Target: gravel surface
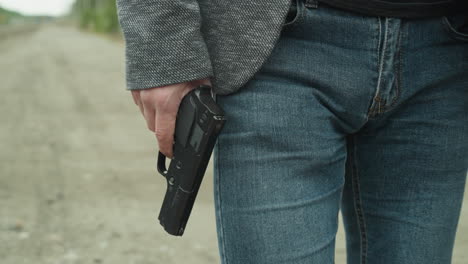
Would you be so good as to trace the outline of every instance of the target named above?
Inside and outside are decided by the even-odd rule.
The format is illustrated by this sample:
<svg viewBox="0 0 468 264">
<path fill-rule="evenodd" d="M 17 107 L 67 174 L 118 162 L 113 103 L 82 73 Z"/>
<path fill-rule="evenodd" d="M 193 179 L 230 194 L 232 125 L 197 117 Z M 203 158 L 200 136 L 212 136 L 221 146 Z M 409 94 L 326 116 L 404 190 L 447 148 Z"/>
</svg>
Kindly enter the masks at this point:
<svg viewBox="0 0 468 264">
<path fill-rule="evenodd" d="M 219 263 L 212 195 L 212 179 L 211 166 L 206 176 L 183 238 L 168 236 L 156 220 L 166 187 L 164 179 L 156 173 L 156 140 L 147 130 L 144 121 L 124 86 L 124 46 L 122 42 L 68 28 L 49 25 L 20 34 L 0 34 L 0 86 L 2 97 L 0 105 L 0 257 L 2 264 L 28 264 L 109 263 L 116 264 L 177 263 L 204 264 Z M 468 263 L 468 205 L 465 201 L 460 221 L 453 263 L 458 264 Z M 337 263 L 345 263 L 343 234 L 341 226 L 337 239 Z"/>
</svg>

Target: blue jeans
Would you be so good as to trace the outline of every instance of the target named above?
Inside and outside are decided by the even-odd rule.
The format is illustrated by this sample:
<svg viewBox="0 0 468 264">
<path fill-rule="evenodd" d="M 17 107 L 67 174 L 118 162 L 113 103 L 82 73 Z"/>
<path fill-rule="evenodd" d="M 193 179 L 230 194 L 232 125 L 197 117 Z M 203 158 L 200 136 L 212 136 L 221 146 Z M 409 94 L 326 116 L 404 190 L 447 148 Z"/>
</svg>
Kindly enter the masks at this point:
<svg viewBox="0 0 468 264">
<path fill-rule="evenodd" d="M 224 264 L 334 263 L 335 237 L 338 225 L 338 212 L 342 212 L 346 235 L 348 264 L 446 264 L 450 263 L 464 191 L 468 164 L 468 34 L 457 32 L 451 18 L 405 19 L 365 16 L 333 8 L 320 3 L 317 8 L 313 1 L 299 0 L 291 6 L 290 17 L 271 55 L 251 80 L 235 94 L 217 97 L 217 101 L 227 114 L 227 121 L 214 151 L 216 216 L 220 257 Z"/>
</svg>

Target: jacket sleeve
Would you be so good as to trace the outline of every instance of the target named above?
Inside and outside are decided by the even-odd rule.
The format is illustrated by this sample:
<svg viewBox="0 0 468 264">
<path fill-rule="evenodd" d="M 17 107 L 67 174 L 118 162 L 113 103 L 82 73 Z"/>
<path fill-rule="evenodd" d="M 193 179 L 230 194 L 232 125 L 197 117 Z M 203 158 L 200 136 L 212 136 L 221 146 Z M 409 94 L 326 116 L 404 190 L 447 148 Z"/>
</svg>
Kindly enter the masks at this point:
<svg viewBox="0 0 468 264">
<path fill-rule="evenodd" d="M 119 21 L 126 41 L 126 67 L 127 89 L 131 90 L 151 88 L 188 81 L 202 79 L 213 76 L 213 72 L 208 51 L 200 30 L 201 24 L 201 18 L 198 0 L 117 0 Z"/>
</svg>

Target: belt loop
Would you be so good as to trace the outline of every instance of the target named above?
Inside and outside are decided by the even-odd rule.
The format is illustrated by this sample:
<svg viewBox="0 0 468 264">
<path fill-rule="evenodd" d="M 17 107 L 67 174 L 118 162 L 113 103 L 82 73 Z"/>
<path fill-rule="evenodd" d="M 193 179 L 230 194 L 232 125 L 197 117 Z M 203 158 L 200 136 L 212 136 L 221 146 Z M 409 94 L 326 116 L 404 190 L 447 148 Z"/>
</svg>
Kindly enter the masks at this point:
<svg viewBox="0 0 468 264">
<path fill-rule="evenodd" d="M 318 8 L 318 0 L 305 0 L 305 6 L 309 8 L 314 8 L 314 9 Z"/>
</svg>

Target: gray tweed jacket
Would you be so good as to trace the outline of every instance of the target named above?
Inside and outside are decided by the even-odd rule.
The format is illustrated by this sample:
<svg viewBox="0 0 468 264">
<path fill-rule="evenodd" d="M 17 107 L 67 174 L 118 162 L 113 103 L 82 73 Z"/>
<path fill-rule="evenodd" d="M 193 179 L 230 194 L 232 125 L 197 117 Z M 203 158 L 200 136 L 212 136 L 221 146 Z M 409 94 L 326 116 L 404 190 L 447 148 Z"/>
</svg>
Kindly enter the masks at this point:
<svg viewBox="0 0 468 264">
<path fill-rule="evenodd" d="M 117 0 L 119 19 L 126 42 L 126 60 L 127 90 L 143 89 L 211 77 L 214 92 L 221 95 L 225 95 L 235 92 L 245 84 L 260 68 L 270 54 L 279 36 L 292 0 Z"/>
</svg>

